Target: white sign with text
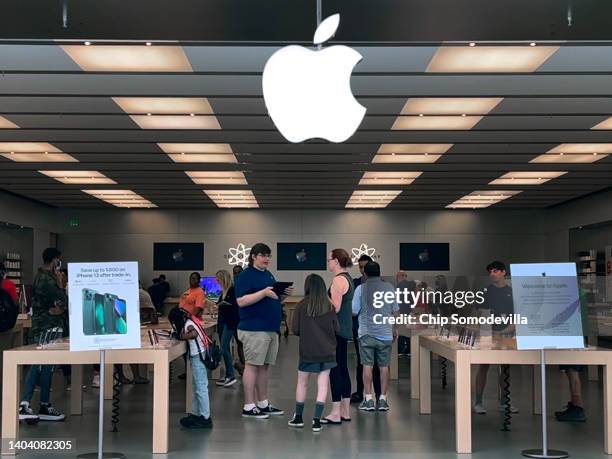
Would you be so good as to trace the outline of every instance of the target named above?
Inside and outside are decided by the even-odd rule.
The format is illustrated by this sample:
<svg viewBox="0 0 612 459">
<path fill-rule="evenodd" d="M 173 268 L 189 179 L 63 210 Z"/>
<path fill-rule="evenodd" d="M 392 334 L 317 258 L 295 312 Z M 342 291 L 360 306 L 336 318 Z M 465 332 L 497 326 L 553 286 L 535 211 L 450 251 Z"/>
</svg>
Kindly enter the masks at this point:
<svg viewBox="0 0 612 459">
<path fill-rule="evenodd" d="M 70 351 L 141 348 L 141 340 L 139 305 L 138 262 L 107 262 L 103 263 L 68 263 L 69 316 L 70 320 Z"/>
<path fill-rule="evenodd" d="M 517 349 L 572 349 L 584 347 L 580 297 L 575 263 L 536 263 L 532 264 L 511 264 L 511 269 L 514 312 L 527 318 L 526 324 L 516 324 Z"/>
</svg>

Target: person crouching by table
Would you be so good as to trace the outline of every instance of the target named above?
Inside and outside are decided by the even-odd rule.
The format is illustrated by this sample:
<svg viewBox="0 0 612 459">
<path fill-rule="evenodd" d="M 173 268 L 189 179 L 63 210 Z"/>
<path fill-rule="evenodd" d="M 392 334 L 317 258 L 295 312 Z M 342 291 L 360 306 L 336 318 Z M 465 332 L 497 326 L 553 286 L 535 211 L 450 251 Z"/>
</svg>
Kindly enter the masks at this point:
<svg viewBox="0 0 612 459">
<path fill-rule="evenodd" d="M 317 395 L 312 425 L 312 430 L 318 433 L 321 429 L 321 418 L 325 404 L 328 390 L 330 369 L 336 366 L 336 335 L 339 331 L 339 325 L 334 306 L 327 295 L 323 278 L 315 274 L 311 274 L 306 278 L 304 287 L 305 297 L 297 306 L 292 323 L 292 332 L 299 337 L 299 353 L 300 357 L 296 390 L 296 405 L 294 417 L 287 425 L 299 428 L 303 427 L 303 413 L 308 384 L 309 374 L 317 374 Z"/>
</svg>

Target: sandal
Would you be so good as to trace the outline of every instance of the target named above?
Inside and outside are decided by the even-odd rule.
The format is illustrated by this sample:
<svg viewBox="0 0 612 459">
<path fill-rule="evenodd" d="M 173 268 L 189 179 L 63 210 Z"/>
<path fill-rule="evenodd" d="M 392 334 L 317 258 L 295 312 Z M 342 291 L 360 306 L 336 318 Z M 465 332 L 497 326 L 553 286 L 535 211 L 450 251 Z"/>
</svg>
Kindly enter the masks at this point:
<svg viewBox="0 0 612 459">
<path fill-rule="evenodd" d="M 342 424 L 342 420 L 338 421 L 334 421 L 326 417 L 325 418 L 321 418 L 321 422 L 322 424 L 333 425 L 338 425 Z"/>
</svg>

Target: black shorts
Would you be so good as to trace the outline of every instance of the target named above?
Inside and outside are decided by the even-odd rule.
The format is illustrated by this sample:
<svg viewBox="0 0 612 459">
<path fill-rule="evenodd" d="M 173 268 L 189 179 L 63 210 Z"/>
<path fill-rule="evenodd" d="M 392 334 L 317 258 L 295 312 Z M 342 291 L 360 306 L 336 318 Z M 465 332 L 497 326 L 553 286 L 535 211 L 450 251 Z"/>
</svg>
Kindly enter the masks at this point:
<svg viewBox="0 0 612 459">
<path fill-rule="evenodd" d="M 581 370 L 585 368 L 585 365 L 559 365 L 560 372 L 561 371 L 573 370 L 577 372 L 583 371 Z"/>
</svg>

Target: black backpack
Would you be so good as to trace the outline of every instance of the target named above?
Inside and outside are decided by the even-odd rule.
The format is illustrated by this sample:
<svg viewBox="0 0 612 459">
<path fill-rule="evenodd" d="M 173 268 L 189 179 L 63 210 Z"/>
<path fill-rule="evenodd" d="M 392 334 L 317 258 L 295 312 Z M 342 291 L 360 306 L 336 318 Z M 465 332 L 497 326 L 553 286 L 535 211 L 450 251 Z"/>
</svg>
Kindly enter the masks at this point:
<svg viewBox="0 0 612 459">
<path fill-rule="evenodd" d="M 187 320 L 192 320 L 199 329 L 205 348 L 203 352 L 200 352 L 200 359 L 209 370 L 213 371 L 219 366 L 221 358 L 221 353 L 220 348 L 215 340 L 207 335 L 199 325 L 199 320 L 187 311 L 179 307 L 175 307 L 169 312 L 168 317 L 170 323 L 173 329 L 173 337 L 180 339 L 181 333 Z M 198 341 L 196 340 L 196 344 L 200 351 Z"/>
<path fill-rule="evenodd" d="M 17 320 L 18 314 L 18 307 L 7 292 L 4 289 L 0 288 L 0 332 L 4 332 L 12 329 L 15 325 Z"/>
</svg>

